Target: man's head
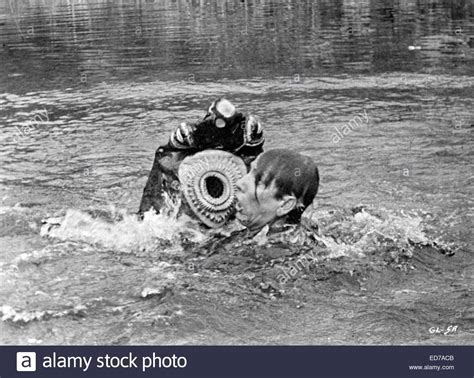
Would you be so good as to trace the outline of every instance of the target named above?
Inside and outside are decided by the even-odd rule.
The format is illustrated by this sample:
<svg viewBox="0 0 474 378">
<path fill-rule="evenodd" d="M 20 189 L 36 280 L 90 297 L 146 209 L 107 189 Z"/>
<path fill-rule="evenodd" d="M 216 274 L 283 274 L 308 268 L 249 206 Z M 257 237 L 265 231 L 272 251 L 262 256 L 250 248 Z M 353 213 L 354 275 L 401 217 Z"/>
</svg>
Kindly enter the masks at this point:
<svg viewBox="0 0 474 378">
<path fill-rule="evenodd" d="M 257 230 L 268 224 L 272 224 L 278 219 L 286 218 L 289 223 L 298 223 L 303 212 L 312 202 L 318 190 L 319 182 L 319 175 L 317 167 L 311 158 L 285 149 L 276 149 L 262 153 L 252 164 L 249 173 L 237 182 L 237 219 L 245 226 L 252 230 Z"/>
</svg>

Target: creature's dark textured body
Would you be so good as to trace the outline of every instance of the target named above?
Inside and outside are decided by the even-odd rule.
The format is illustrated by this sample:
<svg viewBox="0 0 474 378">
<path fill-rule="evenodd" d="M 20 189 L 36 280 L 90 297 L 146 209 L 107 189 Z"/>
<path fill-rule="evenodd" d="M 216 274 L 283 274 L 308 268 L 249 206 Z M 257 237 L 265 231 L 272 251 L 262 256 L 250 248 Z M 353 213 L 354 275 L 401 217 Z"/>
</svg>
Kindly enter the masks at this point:
<svg viewBox="0 0 474 378">
<path fill-rule="evenodd" d="M 172 198 L 180 193 L 180 187 L 177 173 L 180 163 L 184 158 L 197 152 L 208 149 L 221 149 L 232 153 L 242 158 L 247 166 L 263 151 L 264 139 L 260 124 L 253 116 L 245 116 L 237 111 L 226 123 L 225 127 L 217 127 L 215 121 L 207 115 L 202 121 L 194 124 L 182 124 L 173 132 L 168 143 L 159 147 L 156 152 L 153 166 L 144 189 L 139 210 L 140 215 L 152 208 L 159 212 L 163 202 L 163 191 L 168 192 Z"/>
</svg>

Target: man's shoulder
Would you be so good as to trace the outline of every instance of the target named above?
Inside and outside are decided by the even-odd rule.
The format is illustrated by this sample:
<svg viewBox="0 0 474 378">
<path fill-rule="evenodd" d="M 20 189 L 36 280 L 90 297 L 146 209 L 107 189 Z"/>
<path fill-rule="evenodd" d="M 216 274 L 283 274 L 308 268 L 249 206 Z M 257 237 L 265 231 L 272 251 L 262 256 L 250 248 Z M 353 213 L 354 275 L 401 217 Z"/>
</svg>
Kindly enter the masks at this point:
<svg viewBox="0 0 474 378">
<path fill-rule="evenodd" d="M 232 261 L 232 264 L 240 264 L 246 261 L 251 261 L 255 263 L 261 263 L 270 262 L 274 259 L 285 259 L 291 256 L 300 255 L 313 250 L 320 245 L 315 237 L 314 239 L 315 232 L 300 224 L 289 224 L 274 228 L 265 227 L 257 232 L 253 232 L 247 229 L 234 224 L 235 227 L 212 231 L 207 240 L 197 244 L 190 245 L 185 249 L 192 254 L 200 256 L 207 262 L 214 261 Z"/>
<path fill-rule="evenodd" d="M 300 223 L 295 224 L 287 223 L 282 223 L 271 227 L 266 225 L 258 234 L 253 237 L 253 240 L 261 244 L 267 244 L 271 245 L 280 244 L 292 246 L 310 246 L 318 243 L 317 233 L 317 229 L 312 228 Z"/>
</svg>

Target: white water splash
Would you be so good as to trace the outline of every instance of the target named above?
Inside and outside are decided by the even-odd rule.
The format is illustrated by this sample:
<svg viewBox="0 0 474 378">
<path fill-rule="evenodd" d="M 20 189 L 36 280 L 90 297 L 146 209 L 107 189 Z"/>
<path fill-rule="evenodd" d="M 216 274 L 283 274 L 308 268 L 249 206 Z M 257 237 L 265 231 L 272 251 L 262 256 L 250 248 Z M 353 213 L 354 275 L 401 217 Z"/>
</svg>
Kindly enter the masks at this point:
<svg viewBox="0 0 474 378">
<path fill-rule="evenodd" d="M 86 307 L 82 305 L 75 306 L 74 308 L 61 311 L 48 310 L 42 311 L 38 311 L 16 310 L 12 307 L 8 305 L 2 305 L 0 308 L 1 321 L 10 321 L 14 323 L 28 323 L 34 321 L 46 320 L 52 318 L 58 318 L 70 315 L 75 316 L 84 316 L 84 312 L 86 309 Z"/>
<path fill-rule="evenodd" d="M 425 233 L 422 217 L 415 215 L 408 215 L 403 213 L 399 215 L 389 212 L 380 211 L 380 214 L 375 215 L 368 211 L 363 210 L 353 215 L 341 209 L 333 208 L 329 209 L 319 209 L 310 214 L 310 222 L 318 224 L 320 229 L 320 235 L 316 237 L 321 243 L 327 247 L 331 257 L 349 256 L 356 257 L 362 257 L 389 247 L 410 255 L 413 245 L 428 245 L 433 243 Z"/>
<path fill-rule="evenodd" d="M 200 231 L 195 222 L 185 215 L 177 217 L 177 208 L 173 206 L 158 214 L 151 210 L 144 214 L 144 219 L 140 221 L 134 214 L 122 214 L 122 219 L 118 221 L 110 221 L 99 218 L 95 218 L 87 212 L 72 209 L 68 210 L 63 219 L 53 218 L 47 220 L 41 231 L 41 236 L 47 236 L 61 240 L 67 240 L 82 241 L 91 244 L 97 244 L 103 247 L 124 252 L 143 251 L 150 251 L 155 249 L 165 240 L 178 247 L 182 239 L 186 238 L 194 242 L 200 242 L 207 237 Z"/>
</svg>

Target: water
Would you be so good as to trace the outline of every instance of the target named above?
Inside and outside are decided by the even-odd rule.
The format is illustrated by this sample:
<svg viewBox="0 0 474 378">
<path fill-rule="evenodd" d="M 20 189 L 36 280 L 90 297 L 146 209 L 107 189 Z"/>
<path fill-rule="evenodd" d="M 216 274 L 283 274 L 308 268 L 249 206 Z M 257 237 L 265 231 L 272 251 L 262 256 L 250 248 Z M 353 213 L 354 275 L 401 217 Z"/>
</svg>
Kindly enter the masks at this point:
<svg viewBox="0 0 474 378">
<path fill-rule="evenodd" d="M 222 1 L 21 1 L 0 1 L 0 123 L 2 130 L 0 257 L 0 342 L 7 344 L 129 344 L 262 344 L 465 344 L 473 342 L 472 262 L 473 134 L 473 3 L 468 1 L 375 2 L 361 1 Z M 330 256 L 274 291 L 274 273 L 292 265 L 290 258 L 257 260 L 228 249 L 208 257 L 199 254 L 199 248 L 183 251 L 182 234 L 199 243 L 208 236 L 185 219 L 174 219 L 172 212 L 137 222 L 134 218 L 156 148 L 181 121 L 200 118 L 211 101 L 223 95 L 240 109 L 259 115 L 265 124 L 266 148 L 289 147 L 313 157 L 321 169 L 321 190 L 306 217 L 318 221 Z M 47 236 L 41 220 L 58 216 L 64 225 Z M 455 333 L 430 333 L 431 327 L 459 326 Z M 354 216 L 351 209 L 364 204 L 367 210 Z M 449 251 L 445 255 L 433 246 L 433 242 Z"/>
</svg>

